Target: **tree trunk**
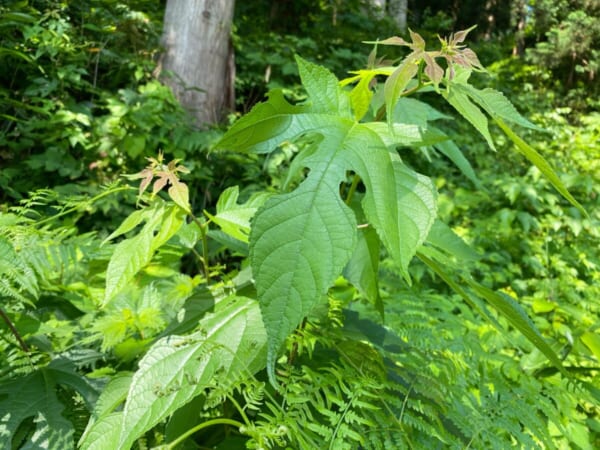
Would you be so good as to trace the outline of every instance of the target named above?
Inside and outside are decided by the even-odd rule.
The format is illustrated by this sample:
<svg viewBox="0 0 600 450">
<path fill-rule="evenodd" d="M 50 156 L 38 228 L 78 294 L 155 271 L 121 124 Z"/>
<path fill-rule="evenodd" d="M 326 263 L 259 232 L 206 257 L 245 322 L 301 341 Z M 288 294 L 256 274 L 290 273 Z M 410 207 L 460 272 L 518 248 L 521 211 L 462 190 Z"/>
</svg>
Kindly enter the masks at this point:
<svg viewBox="0 0 600 450">
<path fill-rule="evenodd" d="M 388 11 L 395 21 L 399 28 L 402 33 L 406 32 L 407 28 L 407 18 L 408 4 L 408 0 L 388 0 Z"/>
<path fill-rule="evenodd" d="M 235 0 L 168 0 L 165 13 L 162 43 L 165 50 L 162 59 L 162 80 L 169 85 L 178 99 L 187 110 L 195 116 L 197 125 L 201 127 L 221 121 L 228 110 L 234 108 L 234 78 L 235 74 L 234 57 L 230 34 Z"/>
</svg>

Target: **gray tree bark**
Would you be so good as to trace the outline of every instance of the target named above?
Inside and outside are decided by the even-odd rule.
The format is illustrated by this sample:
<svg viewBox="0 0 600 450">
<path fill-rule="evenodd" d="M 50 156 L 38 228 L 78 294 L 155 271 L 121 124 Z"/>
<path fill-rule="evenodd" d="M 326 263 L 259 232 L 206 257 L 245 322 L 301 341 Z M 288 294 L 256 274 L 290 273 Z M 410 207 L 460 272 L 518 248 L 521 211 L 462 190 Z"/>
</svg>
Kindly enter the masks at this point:
<svg viewBox="0 0 600 450">
<path fill-rule="evenodd" d="M 234 80 L 235 74 L 234 57 L 230 34 L 235 0 L 168 0 L 166 6 L 162 42 L 164 49 L 162 58 L 161 78 L 165 84 L 169 85 L 182 105 L 195 116 L 197 125 L 201 127 L 221 121 L 228 110 L 234 108 Z"/>
<path fill-rule="evenodd" d="M 407 28 L 407 23 L 408 1 L 406 0 L 388 0 L 388 11 L 397 24 L 401 32 L 406 32 Z"/>
</svg>

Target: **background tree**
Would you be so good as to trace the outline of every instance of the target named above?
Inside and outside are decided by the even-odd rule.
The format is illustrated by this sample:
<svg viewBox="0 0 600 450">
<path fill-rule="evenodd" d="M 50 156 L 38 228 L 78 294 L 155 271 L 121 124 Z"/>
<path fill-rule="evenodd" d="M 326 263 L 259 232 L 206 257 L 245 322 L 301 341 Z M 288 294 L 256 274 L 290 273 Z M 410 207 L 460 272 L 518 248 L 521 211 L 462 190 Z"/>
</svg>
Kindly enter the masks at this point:
<svg viewBox="0 0 600 450">
<path fill-rule="evenodd" d="M 195 116 L 197 124 L 201 126 L 220 121 L 228 109 L 232 109 L 234 104 L 234 90 L 233 83 L 235 70 L 233 49 L 230 36 L 234 7 L 234 0 L 196 0 L 182 1 L 172 0 L 167 2 L 164 20 L 163 44 L 165 51 L 162 62 L 163 81 L 171 87 L 183 106 Z"/>
</svg>

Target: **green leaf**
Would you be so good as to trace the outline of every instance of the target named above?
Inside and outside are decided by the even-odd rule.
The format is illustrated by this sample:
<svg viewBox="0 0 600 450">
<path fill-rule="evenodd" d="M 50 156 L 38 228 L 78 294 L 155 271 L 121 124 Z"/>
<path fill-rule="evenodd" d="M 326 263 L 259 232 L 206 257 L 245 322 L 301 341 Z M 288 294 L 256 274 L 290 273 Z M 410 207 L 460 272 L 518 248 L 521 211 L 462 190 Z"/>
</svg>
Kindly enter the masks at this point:
<svg viewBox="0 0 600 450">
<path fill-rule="evenodd" d="M 274 381 L 274 365 L 279 351 L 286 338 L 300 323 L 339 275 L 352 254 L 356 239 L 356 222 L 351 210 L 345 206 L 338 193 L 339 176 L 318 178 L 314 172 L 294 192 L 270 198 L 255 215 L 250 236 L 250 257 L 264 321 L 269 338 L 268 367 L 272 381 Z"/>
<path fill-rule="evenodd" d="M 454 142 L 450 140 L 436 143 L 434 147 L 450 159 L 469 180 L 471 180 L 478 189 L 482 188 L 481 182 L 477 177 L 469 161 L 464 156 L 462 152 Z"/>
<path fill-rule="evenodd" d="M 356 121 L 360 121 L 368 111 L 373 96 L 373 92 L 370 88 L 370 84 L 376 73 L 370 72 L 363 76 L 350 93 L 350 98 L 354 115 Z"/>
<path fill-rule="evenodd" d="M 414 58 L 407 57 L 394 71 L 387 79 L 384 86 L 384 93 L 388 123 L 391 125 L 393 118 L 393 114 L 396 104 L 402 93 L 413 78 L 417 74 L 418 68 L 418 64 L 416 64 Z"/>
<path fill-rule="evenodd" d="M 265 367 L 266 345 L 266 335 L 257 301 L 241 297 L 229 297 L 216 304 L 215 312 L 203 318 L 199 324 L 199 331 L 187 336 L 168 336 L 156 342 L 139 363 L 139 367 L 132 379 L 123 411 L 106 416 L 92 425 L 81 444 L 83 450 L 106 448 L 130 448 L 134 441 L 178 409 L 217 383 L 221 386 L 233 385 L 240 377 L 255 373 Z M 110 426 L 119 434 L 117 442 L 112 437 Z"/>
<path fill-rule="evenodd" d="M 346 180 L 346 171 L 355 171 L 362 179 L 366 189 L 364 209 L 369 221 L 375 228 L 385 246 L 397 261 L 406 278 L 408 263 L 426 237 L 435 215 L 435 190 L 430 180 L 412 171 L 401 163 L 394 150 L 390 151 L 385 147 L 404 142 L 423 142 L 423 130 L 411 125 L 410 137 L 405 138 L 405 128 L 401 126 L 388 127 L 384 124 L 363 124 L 356 122 L 350 106 L 349 94 L 341 88 L 335 76 L 326 70 L 297 58 L 300 74 L 309 96 L 305 104 L 290 106 L 278 92 L 271 94 L 267 102 L 256 107 L 246 116 L 234 124 L 217 145 L 218 149 L 224 148 L 261 153 L 273 151 L 281 142 L 303 136 L 314 136 L 312 145 L 306 146 L 293 162 L 294 171 L 306 168 L 310 170 L 305 180 L 292 192 L 271 197 L 255 214 L 249 239 L 251 264 L 269 340 L 268 365 L 270 379 L 274 384 L 274 365 L 279 351 L 286 337 L 302 320 L 340 274 L 354 252 L 357 240 L 356 220 L 353 213 L 340 198 L 339 185 Z"/>
<path fill-rule="evenodd" d="M 583 343 L 587 346 L 594 355 L 600 363 L 600 335 L 597 333 L 588 331 L 583 333 L 580 338 Z"/>
<path fill-rule="evenodd" d="M 534 164 L 551 183 L 563 197 L 569 201 L 574 206 L 578 209 L 587 217 L 589 217 L 588 213 L 580 203 L 572 196 L 551 166 L 541 155 L 526 143 L 518 136 L 499 118 L 495 118 L 496 122 L 508 137 L 513 141 L 520 153 L 522 153 L 530 162 Z"/>
<path fill-rule="evenodd" d="M 107 237 L 102 243 L 103 245 L 107 242 L 127 233 L 132 230 L 144 221 L 148 219 L 153 214 L 152 210 L 148 208 L 143 209 L 135 211 L 125 218 L 118 228 Z"/>
<path fill-rule="evenodd" d="M 129 239 L 125 239 L 117 244 L 109 262 L 106 273 L 106 285 L 103 305 L 107 304 L 117 293 L 127 286 L 140 270 L 149 264 L 155 251 L 163 245 L 178 232 L 185 222 L 185 213 L 182 209 L 171 204 L 166 207 L 158 206 L 147 210 L 148 214 L 137 215 L 134 219 L 127 218 L 122 226 L 124 230 L 131 226 L 135 226 L 143 219 L 147 219 L 146 223 L 137 235 Z"/>
<path fill-rule="evenodd" d="M 367 188 L 363 201 L 363 209 L 368 220 L 375 228 L 382 242 L 399 267 L 404 278 L 410 283 L 408 267 L 418 248 L 423 244 L 436 217 L 437 206 L 436 202 L 437 192 L 431 179 L 415 172 L 400 162 L 396 154 L 382 149 L 373 148 L 359 136 L 355 136 L 353 140 L 363 149 L 353 154 L 353 167 L 361 177 Z"/>
<path fill-rule="evenodd" d="M 250 231 L 250 220 L 254 215 L 259 207 L 264 203 L 268 196 L 266 193 L 260 193 L 253 196 L 245 203 L 241 205 L 237 203 L 239 192 L 239 188 L 235 186 L 228 188 L 222 192 L 216 206 L 216 214 L 212 215 L 205 211 L 205 214 L 215 223 L 220 227 L 223 232 L 243 242 L 248 242 L 248 235 Z"/>
<path fill-rule="evenodd" d="M 105 295 L 103 304 L 105 305 L 120 291 L 129 284 L 139 271 L 150 262 L 153 254 L 152 244 L 153 240 L 152 228 L 146 225 L 139 234 L 132 238 L 121 241 L 115 248 L 114 252 L 109 262 L 106 272 L 106 282 Z"/>
<path fill-rule="evenodd" d="M 465 243 L 463 239 L 456 234 L 453 230 L 440 220 L 436 220 L 433 225 L 427 237 L 427 243 L 432 245 L 445 252 L 449 255 L 455 257 L 459 263 L 462 263 L 479 259 L 480 257 L 469 245 Z"/>
<path fill-rule="evenodd" d="M 412 124 L 401 124 L 395 123 L 390 126 L 380 122 L 372 122 L 361 125 L 365 128 L 375 132 L 387 147 L 398 146 L 419 147 L 433 145 L 448 140 L 448 136 L 439 130 L 433 127 L 429 128 L 425 128 L 421 126 Z"/>
<path fill-rule="evenodd" d="M 534 124 L 525 118 L 519 113 L 511 102 L 499 91 L 489 88 L 479 90 L 469 84 L 453 83 L 451 89 L 458 89 L 470 97 L 476 102 L 492 117 L 501 119 L 531 129 L 539 131 L 545 131 L 544 129 Z"/>
<path fill-rule="evenodd" d="M 442 113 L 426 103 L 416 99 L 408 97 L 401 97 L 398 101 L 394 110 L 393 119 L 395 123 L 418 125 L 424 129 L 428 127 L 428 122 L 443 119 L 452 120 L 452 117 Z"/>
<path fill-rule="evenodd" d="M 170 197 L 180 208 L 187 213 L 191 212 L 191 207 L 189 201 L 189 190 L 186 184 L 182 182 L 178 181 L 171 180 L 172 185 L 168 188 L 168 193 Z"/>
<path fill-rule="evenodd" d="M 95 402 L 95 389 L 88 380 L 76 373 L 73 364 L 65 360 L 59 359 L 51 362 L 47 367 L 12 381 L 0 384 L 0 431 L 0 448 L 8 450 L 12 448 L 11 440 L 14 434 L 29 418 L 33 418 L 32 433 L 19 448 L 28 449 L 37 449 L 60 450 L 74 448 L 73 436 L 74 432 L 73 423 L 64 417 L 63 413 L 65 406 L 59 399 L 57 393 L 60 384 L 66 384 L 78 391 L 89 401 Z M 68 382 L 64 383 L 63 378 L 67 378 Z"/>
<path fill-rule="evenodd" d="M 477 129 L 477 130 L 485 139 L 492 150 L 496 150 L 488 128 L 488 120 L 478 107 L 472 102 L 467 95 L 459 89 L 456 89 L 455 86 L 461 86 L 457 83 L 452 83 L 448 92 L 442 92 L 444 97 L 454 108 L 458 112 Z"/>
<path fill-rule="evenodd" d="M 383 304 L 379 292 L 378 275 L 380 252 L 380 243 L 376 231 L 371 227 L 367 225 L 367 228 L 361 228 L 358 233 L 358 239 L 356 247 L 349 261 L 343 271 L 344 277 L 358 289 L 360 293 L 370 301 L 375 306 L 379 313 L 383 316 L 384 312 Z"/>
<path fill-rule="evenodd" d="M 186 215 L 184 210 L 175 206 L 171 205 L 164 209 L 161 220 L 157 227 L 158 228 L 152 242 L 152 251 L 155 251 L 166 243 L 178 232 L 185 222 Z"/>
<path fill-rule="evenodd" d="M 496 292 L 476 282 L 469 277 L 463 277 L 463 279 L 478 295 L 486 300 L 498 311 L 507 318 L 510 324 L 515 328 L 533 344 L 540 352 L 544 354 L 553 365 L 565 376 L 569 377 L 568 373 L 563 366 L 561 360 L 550 346 L 544 339 L 541 334 L 527 315 L 523 308 L 512 298 L 506 294 L 500 292 Z"/>
</svg>

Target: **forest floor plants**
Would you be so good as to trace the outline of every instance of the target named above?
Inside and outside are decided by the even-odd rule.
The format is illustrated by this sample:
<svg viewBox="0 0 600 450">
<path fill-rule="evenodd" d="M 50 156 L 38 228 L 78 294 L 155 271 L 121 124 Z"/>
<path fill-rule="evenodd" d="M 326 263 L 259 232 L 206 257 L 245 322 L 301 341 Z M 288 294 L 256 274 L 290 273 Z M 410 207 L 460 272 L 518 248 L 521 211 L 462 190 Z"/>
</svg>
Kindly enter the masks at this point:
<svg viewBox="0 0 600 450">
<path fill-rule="evenodd" d="M 565 364 L 552 343 L 545 339 L 517 300 L 474 279 L 480 257 L 439 219 L 440 199 L 434 179 L 416 172 L 405 162 L 413 151 L 445 154 L 467 177 L 477 181 L 477 173 L 437 122 L 448 117 L 415 97 L 417 93 L 439 94 L 495 148 L 487 122 L 492 119 L 515 146 L 583 217 L 587 214 L 543 157 L 517 135 L 508 124 L 535 129 L 498 90 L 474 88 L 468 81 L 472 70 L 482 70 L 474 53 L 463 45 L 468 29 L 441 41 L 440 49 L 428 50 L 421 36 L 411 32 L 412 43 L 396 37 L 375 44 L 408 47 L 410 53 L 396 63 L 370 56 L 367 67 L 340 82 L 327 68 L 296 58 L 307 99 L 293 104 L 278 90 L 233 125 L 216 146 L 216 150 L 268 155 L 288 167 L 276 193 L 269 189 L 240 199 L 239 187 L 224 189 L 213 211 L 194 211 L 182 164 L 158 157 L 131 179 L 139 179 L 139 206 L 106 239 L 94 233 L 79 234 L 69 219 L 73 204 L 42 190 L 22 206 L 0 216 L 0 261 L 3 329 L 1 345 L 8 358 L 0 363 L 0 447 L 66 449 L 77 445 L 83 449 L 204 448 L 558 448 L 571 445 L 592 449 L 598 440 L 598 397 L 588 365 Z M 416 274 L 420 268 L 456 293 L 433 293 Z M 524 355 L 544 355 L 533 374 L 520 364 Z M 115 183 L 103 195 L 118 196 L 135 188 Z M 56 217 L 38 217 L 38 207 L 58 207 Z M 552 372 L 551 383 L 542 372 Z"/>
</svg>

